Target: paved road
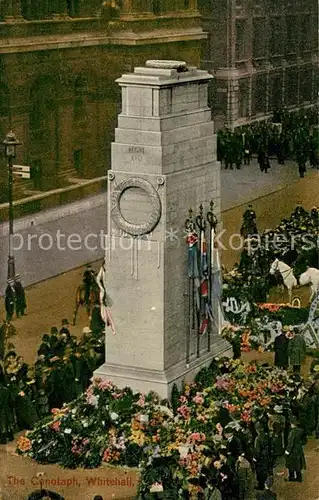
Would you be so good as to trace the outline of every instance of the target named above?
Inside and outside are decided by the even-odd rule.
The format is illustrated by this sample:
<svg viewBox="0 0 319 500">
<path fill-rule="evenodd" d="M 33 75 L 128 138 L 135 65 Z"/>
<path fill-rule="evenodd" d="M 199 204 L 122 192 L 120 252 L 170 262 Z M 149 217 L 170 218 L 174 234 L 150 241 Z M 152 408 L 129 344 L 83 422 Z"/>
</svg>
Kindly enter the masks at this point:
<svg viewBox="0 0 319 500">
<path fill-rule="evenodd" d="M 14 243 L 15 247 L 16 271 L 21 274 L 25 286 L 33 284 L 103 257 L 103 245 L 101 245 L 101 231 L 106 231 L 106 192 L 87 199 L 30 216 L 15 221 L 15 234 Z M 255 161 L 249 166 L 245 166 L 239 171 L 235 170 L 231 171 L 222 170 L 222 186 L 221 191 L 223 211 L 261 197 L 273 192 L 284 188 L 291 183 L 293 179 L 298 179 L 296 166 L 292 164 L 281 166 L 274 163 L 272 169 L 266 174 L 261 173 Z M 4 290 L 6 283 L 8 243 L 8 223 L 0 224 L 0 294 Z M 312 171 L 307 174 L 312 176 L 319 184 L 317 172 Z M 68 249 L 66 243 L 72 234 L 77 234 L 72 239 Z"/>
</svg>

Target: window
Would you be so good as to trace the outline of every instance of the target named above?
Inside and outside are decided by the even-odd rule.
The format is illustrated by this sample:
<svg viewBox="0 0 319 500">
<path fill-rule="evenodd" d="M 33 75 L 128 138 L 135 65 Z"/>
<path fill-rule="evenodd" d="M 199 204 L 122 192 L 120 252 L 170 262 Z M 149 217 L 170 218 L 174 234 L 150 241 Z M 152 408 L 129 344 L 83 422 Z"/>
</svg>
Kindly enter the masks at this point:
<svg viewBox="0 0 319 500">
<path fill-rule="evenodd" d="M 86 84 L 85 80 L 81 77 L 78 77 L 75 82 L 74 89 L 74 93 L 75 97 L 74 99 L 73 116 L 75 121 L 82 121 L 85 119 L 86 115 L 86 103 L 85 98 L 86 88 Z"/>
<path fill-rule="evenodd" d="M 253 78 L 252 87 L 252 115 L 260 113 L 265 113 L 266 109 L 266 103 L 267 83 L 267 79 L 265 74 L 261 74 L 263 75 L 258 75 Z"/>
<path fill-rule="evenodd" d="M 296 16 L 288 16 L 286 19 L 287 34 L 287 38 L 286 49 L 287 53 L 292 53 L 296 52 L 297 48 L 298 32 L 297 24 L 297 20 Z"/>
<path fill-rule="evenodd" d="M 303 68 L 300 72 L 300 102 L 306 102 L 311 101 L 312 93 L 312 68 L 310 67 L 306 67 L 308 68 Z"/>
<path fill-rule="evenodd" d="M 296 69 L 295 68 L 291 68 L 286 70 L 285 77 L 285 103 L 288 105 L 297 105 L 298 103 L 298 74 Z"/>
<path fill-rule="evenodd" d="M 282 54 L 283 48 L 283 41 L 282 22 L 281 18 L 277 17 L 275 17 L 271 19 L 271 26 L 270 47 L 270 51 L 271 55 L 277 55 Z"/>
<path fill-rule="evenodd" d="M 154 15 L 156 15 L 160 14 L 160 0 L 152 0 L 152 11 Z"/>
<path fill-rule="evenodd" d="M 263 57 L 265 54 L 265 42 L 264 38 L 265 28 L 265 19 L 263 18 L 255 18 L 253 21 L 253 57 L 256 58 Z"/>
<path fill-rule="evenodd" d="M 312 21 L 312 17 L 308 15 L 306 16 L 301 16 L 300 18 L 299 29 L 299 49 L 300 51 L 311 50 L 313 46 L 313 38 Z"/>
<path fill-rule="evenodd" d="M 6 85 L 1 83 L 0 84 L 0 118 L 3 117 L 7 117 L 9 114 L 9 101 L 8 103 L 9 95 L 8 90 Z"/>
<path fill-rule="evenodd" d="M 33 185 L 34 189 L 42 190 L 42 164 L 41 160 L 33 160 L 29 163 L 31 163 L 31 170 L 30 168 L 31 176 L 31 180 L 33 181 Z"/>
<path fill-rule="evenodd" d="M 240 80 L 239 83 L 239 94 L 238 113 L 240 118 L 246 117 L 249 116 L 249 81 L 247 80 Z"/>
<path fill-rule="evenodd" d="M 237 19 L 236 22 L 236 61 L 238 61 L 242 60 L 246 58 L 246 21 L 241 19 Z"/>
<path fill-rule="evenodd" d="M 273 111 L 282 108 L 282 100 L 283 102 L 282 94 L 283 78 L 281 74 L 274 74 L 276 75 L 271 75 L 270 80 L 269 105 L 269 109 Z"/>
<path fill-rule="evenodd" d="M 74 157 L 74 168 L 76 171 L 77 175 L 81 176 L 79 177 L 83 176 L 84 171 L 83 166 L 83 150 L 76 150 L 73 155 Z"/>
<path fill-rule="evenodd" d="M 79 15 L 79 0 L 67 0 L 67 11 L 69 16 L 72 17 Z"/>
</svg>

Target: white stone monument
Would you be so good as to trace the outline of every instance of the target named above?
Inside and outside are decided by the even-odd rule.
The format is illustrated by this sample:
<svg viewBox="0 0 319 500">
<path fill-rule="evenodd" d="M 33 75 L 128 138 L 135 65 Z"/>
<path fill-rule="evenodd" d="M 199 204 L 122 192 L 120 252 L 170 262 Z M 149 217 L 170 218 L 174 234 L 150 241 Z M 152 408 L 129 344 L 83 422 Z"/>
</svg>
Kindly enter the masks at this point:
<svg viewBox="0 0 319 500">
<path fill-rule="evenodd" d="M 227 352 L 229 346 L 218 334 L 212 335 L 211 348 L 207 353 L 207 340 L 202 336 L 199 358 L 195 348 L 196 338 L 193 339 L 190 360 L 186 362 L 186 333 L 189 319 L 187 312 L 188 297 L 187 252 L 184 225 L 190 207 L 196 210 L 201 202 L 208 211 L 210 200 L 214 201 L 215 214 L 220 217 L 220 165 L 216 159 L 216 137 L 208 103 L 208 85 L 211 75 L 179 61 L 148 61 L 145 67 L 136 67 L 133 74 L 126 74 L 117 80 L 122 89 L 122 111 L 118 118 L 118 127 L 115 132 L 115 141 L 112 145 L 112 169 L 108 175 L 108 230 L 106 256 L 106 288 L 112 300 L 111 310 L 116 330 L 115 337 L 106 329 L 106 362 L 94 374 L 110 380 L 120 387 L 129 386 L 144 393 L 153 390 L 164 398 L 169 398 L 173 384 L 192 379 L 202 366 L 210 364 L 213 357 Z"/>
</svg>

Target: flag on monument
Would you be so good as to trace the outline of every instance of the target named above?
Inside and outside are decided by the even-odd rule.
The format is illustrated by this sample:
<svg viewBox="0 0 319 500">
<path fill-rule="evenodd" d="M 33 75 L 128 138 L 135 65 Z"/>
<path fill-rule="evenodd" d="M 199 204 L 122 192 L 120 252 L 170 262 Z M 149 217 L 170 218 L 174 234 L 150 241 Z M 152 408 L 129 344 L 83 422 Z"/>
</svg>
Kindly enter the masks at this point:
<svg viewBox="0 0 319 500">
<path fill-rule="evenodd" d="M 211 316 L 211 313 L 209 301 L 209 288 L 208 269 L 207 248 L 207 244 L 204 231 L 202 231 L 201 236 L 201 253 L 200 257 L 201 269 L 200 295 L 200 304 L 201 308 L 200 313 L 200 317 L 201 319 L 199 329 L 199 334 L 202 335 L 206 333 L 209 325 L 209 320 Z"/>
</svg>

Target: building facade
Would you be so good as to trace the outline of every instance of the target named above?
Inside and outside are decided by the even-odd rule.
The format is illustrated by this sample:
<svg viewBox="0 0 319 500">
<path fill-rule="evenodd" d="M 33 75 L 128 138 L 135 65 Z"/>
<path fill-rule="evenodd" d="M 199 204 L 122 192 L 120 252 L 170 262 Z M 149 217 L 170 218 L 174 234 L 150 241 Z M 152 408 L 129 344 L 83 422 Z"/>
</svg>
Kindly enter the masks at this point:
<svg viewBox="0 0 319 500">
<path fill-rule="evenodd" d="M 33 192 L 50 190 L 71 184 L 74 178 L 88 179 L 105 175 L 110 163 L 110 148 L 121 100 L 116 79 L 149 59 L 180 59 L 199 67 L 202 41 L 206 37 L 201 27 L 201 20 L 195 0 L 120 0 L 116 1 L 88 0 L 0 0 L 0 139 L 12 128 L 23 145 L 18 148 L 17 164 L 32 165 L 32 181 L 16 181 L 14 192 L 16 199 Z M 6 201 L 6 160 L 0 155 L 0 203 Z"/>
<path fill-rule="evenodd" d="M 218 127 L 227 126 L 231 128 L 271 116 L 274 109 L 285 107 L 293 109 L 318 103 L 318 0 L 199 0 L 198 6 L 202 14 L 202 26 L 208 34 L 208 39 L 204 45 L 202 57 L 202 67 L 209 70 L 215 77 L 212 93 L 212 105 L 215 121 Z"/>
</svg>

